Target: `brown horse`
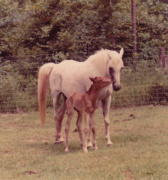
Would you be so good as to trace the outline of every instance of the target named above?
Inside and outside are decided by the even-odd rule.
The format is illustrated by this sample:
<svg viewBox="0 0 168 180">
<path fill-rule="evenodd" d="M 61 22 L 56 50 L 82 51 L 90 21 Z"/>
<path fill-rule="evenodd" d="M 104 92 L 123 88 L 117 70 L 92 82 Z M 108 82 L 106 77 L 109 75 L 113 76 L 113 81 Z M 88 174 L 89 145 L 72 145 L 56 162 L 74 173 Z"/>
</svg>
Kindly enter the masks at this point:
<svg viewBox="0 0 168 180">
<path fill-rule="evenodd" d="M 67 99 L 66 104 L 68 118 L 66 123 L 65 132 L 65 152 L 69 152 L 68 145 L 68 135 L 70 126 L 70 122 L 74 113 L 74 110 L 76 110 L 78 114 L 77 125 L 79 133 L 81 144 L 84 150 L 84 152 L 88 152 L 87 147 L 92 145 L 90 138 L 91 132 L 92 130 L 93 136 L 93 146 L 97 149 L 96 139 L 95 134 L 95 130 L 94 113 L 96 109 L 97 106 L 96 105 L 101 89 L 111 84 L 111 79 L 108 77 L 96 77 L 94 78 L 90 78 L 90 79 L 93 83 L 90 88 L 87 92 L 83 94 L 76 92 L 74 93 Z M 81 127 L 82 119 L 83 114 L 84 114 L 85 126 L 85 131 L 84 129 L 85 134 L 84 143 L 83 142 Z M 90 127 L 90 131 L 89 132 L 88 121 L 88 116 L 90 117 L 90 121 L 89 123 Z M 87 145 L 87 141 L 88 139 L 88 143 Z M 88 136 L 89 134 L 89 138 Z"/>
</svg>

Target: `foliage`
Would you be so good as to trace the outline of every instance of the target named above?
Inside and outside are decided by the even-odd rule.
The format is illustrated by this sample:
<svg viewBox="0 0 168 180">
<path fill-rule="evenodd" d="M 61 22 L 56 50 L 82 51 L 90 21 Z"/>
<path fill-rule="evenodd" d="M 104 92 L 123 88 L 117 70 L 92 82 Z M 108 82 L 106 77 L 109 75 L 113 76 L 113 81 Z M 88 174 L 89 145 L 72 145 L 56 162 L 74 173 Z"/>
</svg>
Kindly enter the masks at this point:
<svg viewBox="0 0 168 180">
<path fill-rule="evenodd" d="M 167 104 L 168 100 L 168 84 L 167 80 L 168 76 L 166 74 L 166 76 L 162 74 L 164 73 L 160 72 L 159 72 L 157 77 L 156 75 L 154 82 L 153 81 L 153 86 L 150 88 L 149 93 L 151 95 L 149 100 L 153 102 L 153 103 L 157 105 L 160 104 L 164 105 Z"/>
<path fill-rule="evenodd" d="M 58 63 L 64 59 L 75 59 L 79 61 L 83 61 L 91 54 L 98 49 L 103 48 L 118 50 L 123 47 L 125 51 L 124 56 L 124 62 L 126 66 L 130 66 L 132 63 L 132 42 L 131 1 L 123 0 L 108 1 L 106 0 L 82 0 L 78 1 L 66 0 L 40 0 L 42 1 L 32 0 L 27 1 L 25 0 L 0 0 L 0 6 L 1 10 L 0 19 L 0 35 L 1 39 L 0 50 L 0 61 L 1 65 L 0 70 L 0 76 L 3 80 L 1 84 L 1 89 L 7 88 L 16 90 L 17 94 L 29 94 L 36 98 L 35 88 L 36 90 L 37 72 L 39 67 L 43 64 L 49 62 L 53 62 Z M 167 11 L 168 5 L 155 0 L 144 1 L 138 0 L 137 3 L 137 21 L 138 51 L 136 55 L 137 65 L 143 63 L 144 60 L 156 65 L 158 58 L 158 51 L 160 46 L 166 47 L 168 41 L 167 30 Z M 1 73 L 5 71 L 8 64 L 11 70 L 5 74 Z M 7 97 L 3 94 L 1 94 L 5 100 Z M 9 99 L 9 104 L 13 101 L 13 99 Z M 18 106 L 14 103 L 13 107 Z"/>
<path fill-rule="evenodd" d="M 168 84 L 167 80 L 168 76 L 165 72 L 164 70 L 157 69 L 155 64 L 148 63 L 147 61 L 141 61 L 141 63 L 137 64 L 137 71 L 133 73 L 131 69 L 126 67 L 122 74 L 122 89 L 118 92 L 113 92 L 112 97 L 112 107 L 125 107 L 132 106 L 147 105 L 151 104 L 156 105 L 167 105 L 168 103 Z"/>
</svg>

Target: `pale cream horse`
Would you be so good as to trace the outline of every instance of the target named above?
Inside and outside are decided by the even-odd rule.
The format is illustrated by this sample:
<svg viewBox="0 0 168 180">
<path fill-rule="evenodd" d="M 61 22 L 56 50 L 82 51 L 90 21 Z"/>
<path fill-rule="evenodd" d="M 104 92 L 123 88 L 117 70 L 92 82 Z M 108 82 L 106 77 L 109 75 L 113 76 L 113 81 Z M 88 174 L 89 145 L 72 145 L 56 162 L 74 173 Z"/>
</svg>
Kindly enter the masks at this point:
<svg viewBox="0 0 168 180">
<path fill-rule="evenodd" d="M 69 152 L 68 143 L 68 136 L 70 127 L 70 123 L 74 113 L 74 110 L 76 110 L 78 114 L 78 118 L 80 116 L 81 118 L 77 120 L 76 124 L 78 128 L 79 135 L 81 143 L 81 145 L 83 148 L 84 152 L 88 152 L 88 147 L 92 146 L 91 137 L 88 138 L 88 136 L 92 131 L 93 137 L 93 145 L 96 150 L 97 148 L 96 138 L 95 129 L 95 124 L 94 115 L 96 108 L 97 110 L 97 105 L 96 103 L 99 96 L 101 90 L 107 86 L 111 84 L 111 79 L 108 77 L 96 77 L 94 78 L 90 78 L 90 79 L 93 83 L 88 91 L 85 93 L 74 92 L 66 101 L 67 114 L 68 116 L 65 128 L 65 152 Z M 84 142 L 83 140 L 81 123 L 82 125 L 83 114 L 84 116 L 85 126 L 84 131 L 85 135 L 84 138 Z M 89 124 L 88 121 L 88 115 L 90 118 Z"/>
<path fill-rule="evenodd" d="M 109 76 L 112 82 L 112 86 L 103 89 L 100 93 L 98 98 L 98 102 L 102 102 L 102 106 L 104 118 L 105 126 L 105 137 L 107 141 L 107 145 L 111 145 L 112 143 L 110 139 L 109 127 L 110 123 L 109 114 L 111 99 L 112 90 L 117 91 L 121 89 L 120 80 L 120 75 L 121 71 L 124 67 L 122 59 L 123 53 L 123 49 L 121 49 L 119 53 L 115 51 L 111 51 L 106 49 L 101 49 L 94 54 L 89 57 L 86 61 L 82 62 L 71 60 L 65 60 L 58 64 L 50 63 L 45 64 L 41 67 L 39 71 L 38 82 L 38 93 L 39 111 L 41 120 L 43 125 L 45 124 L 46 106 L 46 93 L 48 86 L 48 81 L 49 81 L 51 93 L 53 99 L 54 113 L 54 117 L 56 124 L 56 137 L 55 144 L 63 142 L 64 140 L 61 135 L 62 122 L 66 110 L 66 106 L 65 104 L 66 98 L 70 96 L 73 92 L 77 92 L 84 93 L 90 88 L 91 84 L 89 77 L 101 76 L 102 77 Z M 64 101 L 59 111 L 58 109 L 58 105 L 60 98 L 61 93 L 64 97 Z"/>
</svg>

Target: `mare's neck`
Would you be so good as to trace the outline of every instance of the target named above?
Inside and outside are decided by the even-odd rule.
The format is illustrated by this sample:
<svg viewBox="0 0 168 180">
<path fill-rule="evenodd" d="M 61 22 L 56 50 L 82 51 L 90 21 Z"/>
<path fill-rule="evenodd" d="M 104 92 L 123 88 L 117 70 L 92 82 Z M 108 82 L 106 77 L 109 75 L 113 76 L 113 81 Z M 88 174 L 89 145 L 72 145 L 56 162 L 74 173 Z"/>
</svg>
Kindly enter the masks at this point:
<svg viewBox="0 0 168 180">
<path fill-rule="evenodd" d="M 107 68 L 106 70 L 107 66 L 107 61 L 108 57 L 106 52 L 104 51 L 106 50 L 101 50 L 99 51 L 95 54 L 89 57 L 85 62 L 90 64 L 94 66 L 94 67 L 97 71 L 97 74 L 99 74 L 99 76 L 103 76 L 103 77 L 107 75 Z"/>
</svg>

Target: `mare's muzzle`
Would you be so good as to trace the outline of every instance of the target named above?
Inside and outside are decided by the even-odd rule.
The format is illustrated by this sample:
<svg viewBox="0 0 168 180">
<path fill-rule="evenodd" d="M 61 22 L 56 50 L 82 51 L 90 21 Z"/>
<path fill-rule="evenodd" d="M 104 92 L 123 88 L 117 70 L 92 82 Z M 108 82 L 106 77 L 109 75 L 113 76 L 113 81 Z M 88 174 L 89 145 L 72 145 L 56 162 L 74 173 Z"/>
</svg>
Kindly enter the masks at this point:
<svg viewBox="0 0 168 180">
<path fill-rule="evenodd" d="M 121 89 L 121 85 L 116 85 L 114 82 L 113 84 L 113 90 L 115 91 L 119 91 Z"/>
<path fill-rule="evenodd" d="M 114 76 L 114 69 L 110 67 L 109 70 L 109 72 L 112 84 L 114 92 L 115 91 L 119 91 L 121 88 L 121 86 L 119 82 L 118 84 Z"/>
</svg>

